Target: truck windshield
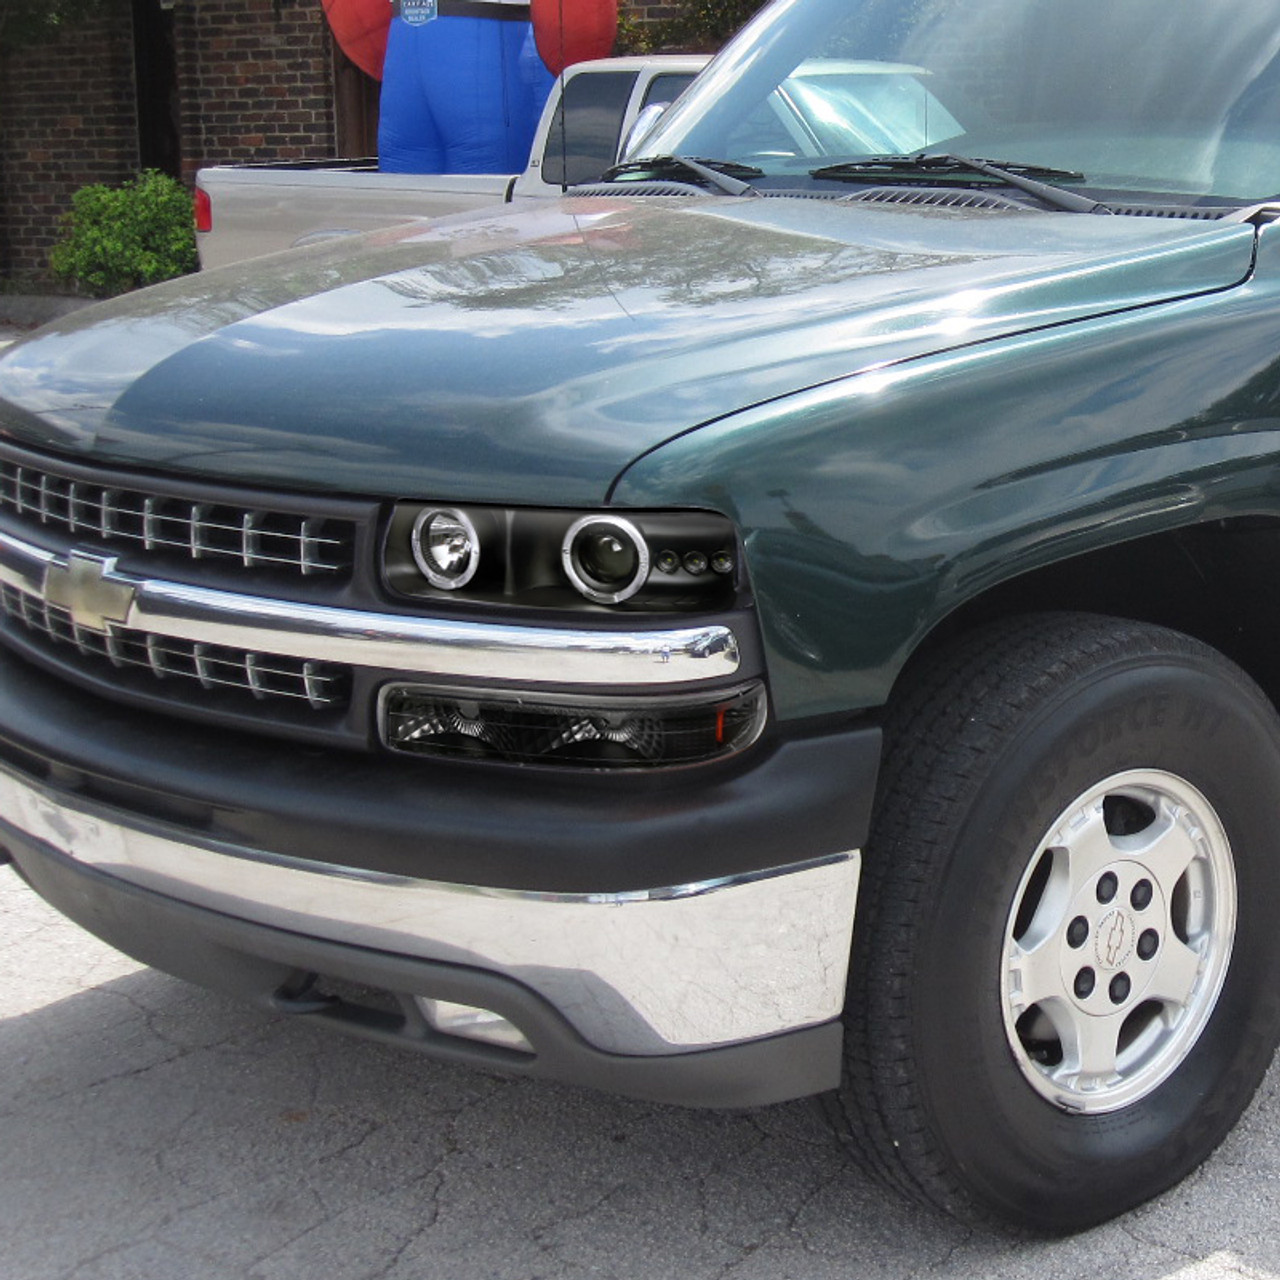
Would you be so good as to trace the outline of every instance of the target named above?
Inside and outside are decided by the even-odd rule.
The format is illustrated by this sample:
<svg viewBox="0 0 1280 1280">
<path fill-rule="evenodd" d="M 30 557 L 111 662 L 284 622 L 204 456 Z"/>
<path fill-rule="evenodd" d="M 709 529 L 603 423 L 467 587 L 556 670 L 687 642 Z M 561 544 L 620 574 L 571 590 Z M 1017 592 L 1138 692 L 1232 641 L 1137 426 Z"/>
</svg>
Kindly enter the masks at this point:
<svg viewBox="0 0 1280 1280">
<path fill-rule="evenodd" d="M 1071 172 L 1075 189 L 1194 202 L 1252 203 L 1280 193 L 1280 4 L 1275 0 L 1223 0 L 1171 9 L 1168 0 L 775 0 L 737 37 L 641 144 L 638 154 L 712 157 L 761 168 L 769 180 L 785 176 L 800 185 L 827 180 L 812 171 L 877 156 L 937 151 Z M 873 168 L 865 180 L 883 186 L 887 176 Z M 904 172 L 888 180 L 920 181 Z"/>
</svg>

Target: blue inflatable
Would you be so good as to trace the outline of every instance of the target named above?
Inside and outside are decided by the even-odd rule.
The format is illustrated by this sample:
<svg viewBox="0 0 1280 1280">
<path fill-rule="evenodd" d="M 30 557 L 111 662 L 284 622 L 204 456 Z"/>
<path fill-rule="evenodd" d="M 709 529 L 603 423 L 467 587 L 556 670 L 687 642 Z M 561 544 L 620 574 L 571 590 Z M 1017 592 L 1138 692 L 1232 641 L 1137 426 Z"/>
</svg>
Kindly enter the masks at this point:
<svg viewBox="0 0 1280 1280">
<path fill-rule="evenodd" d="M 554 80 L 536 51 L 528 0 L 513 4 L 504 0 L 399 0 L 390 26 L 382 86 L 379 131 L 380 168 L 387 171 L 413 173 L 512 173 L 524 169 L 540 115 Z"/>
</svg>

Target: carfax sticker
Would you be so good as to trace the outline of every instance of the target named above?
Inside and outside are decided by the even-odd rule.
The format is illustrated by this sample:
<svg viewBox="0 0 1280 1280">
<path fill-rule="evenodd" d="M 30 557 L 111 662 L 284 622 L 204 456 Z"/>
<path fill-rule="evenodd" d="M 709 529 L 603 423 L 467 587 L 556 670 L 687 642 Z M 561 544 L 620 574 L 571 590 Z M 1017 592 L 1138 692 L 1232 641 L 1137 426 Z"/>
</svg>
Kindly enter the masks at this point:
<svg viewBox="0 0 1280 1280">
<path fill-rule="evenodd" d="M 400 15 L 405 22 L 413 26 L 423 25 L 435 19 L 438 15 L 438 0 L 401 0 L 400 9 Z"/>
</svg>

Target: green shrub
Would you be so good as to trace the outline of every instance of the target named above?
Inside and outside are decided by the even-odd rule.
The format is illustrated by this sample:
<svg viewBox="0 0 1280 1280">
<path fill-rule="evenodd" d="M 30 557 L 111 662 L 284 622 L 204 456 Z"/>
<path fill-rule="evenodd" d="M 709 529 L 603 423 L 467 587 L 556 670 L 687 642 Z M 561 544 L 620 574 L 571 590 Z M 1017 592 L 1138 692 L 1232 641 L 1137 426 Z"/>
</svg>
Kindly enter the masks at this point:
<svg viewBox="0 0 1280 1280">
<path fill-rule="evenodd" d="M 158 171 L 150 170 L 118 188 L 97 184 L 81 188 L 72 196 L 72 210 L 63 219 L 63 238 L 50 254 L 50 267 L 56 276 L 91 296 L 106 297 L 194 271 L 198 267 L 190 197 L 180 183 Z"/>
<path fill-rule="evenodd" d="M 127 20 L 128 9 L 124 0 L 0 0 L 0 50 L 10 50 L 25 47 L 54 39 L 62 32 L 83 22 L 114 14 Z"/>
</svg>

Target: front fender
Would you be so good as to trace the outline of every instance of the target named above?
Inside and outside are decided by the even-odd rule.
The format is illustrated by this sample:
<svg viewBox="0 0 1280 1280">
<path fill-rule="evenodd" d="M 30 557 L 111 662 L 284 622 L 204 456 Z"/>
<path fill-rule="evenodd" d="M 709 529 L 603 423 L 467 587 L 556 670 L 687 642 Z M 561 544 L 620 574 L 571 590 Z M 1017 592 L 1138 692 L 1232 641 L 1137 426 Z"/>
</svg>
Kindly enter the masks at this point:
<svg viewBox="0 0 1280 1280">
<path fill-rule="evenodd" d="M 612 501 L 622 506 L 687 505 L 719 509 L 738 521 L 760 612 L 777 713 L 784 719 L 882 706 L 899 671 L 923 638 L 956 608 L 1027 571 L 1145 535 L 1237 515 L 1280 514 L 1280 239 L 1279 227 L 1262 232 L 1256 272 L 1239 288 L 975 345 L 871 371 L 738 414 L 680 437 L 633 463 L 615 482 Z"/>
</svg>

